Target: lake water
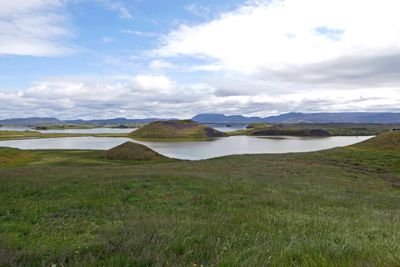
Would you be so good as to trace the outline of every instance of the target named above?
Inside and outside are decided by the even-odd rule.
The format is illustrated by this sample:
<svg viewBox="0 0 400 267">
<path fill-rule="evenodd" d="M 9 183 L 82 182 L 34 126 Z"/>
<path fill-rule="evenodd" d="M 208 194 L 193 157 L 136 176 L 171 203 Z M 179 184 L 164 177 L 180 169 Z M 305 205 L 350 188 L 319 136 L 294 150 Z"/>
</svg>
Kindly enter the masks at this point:
<svg viewBox="0 0 400 267">
<path fill-rule="evenodd" d="M 224 132 L 228 132 L 233 131 L 247 129 L 245 128 L 249 125 L 248 124 L 238 123 L 227 124 L 221 123 L 215 123 L 211 124 L 204 124 L 206 125 L 220 131 Z"/>
<path fill-rule="evenodd" d="M 217 138 L 211 141 L 197 142 L 154 142 L 140 141 L 124 138 L 77 137 L 17 140 L 0 141 L 0 147 L 11 147 L 23 149 L 93 149 L 106 150 L 128 141 L 136 142 L 147 146 L 161 154 L 172 158 L 196 160 L 236 154 L 284 153 L 295 152 L 308 152 L 321 150 L 350 145 L 363 141 L 372 137 L 328 137 L 318 138 L 286 137 L 261 137 L 239 136 L 231 136 L 233 137 Z"/>
</svg>

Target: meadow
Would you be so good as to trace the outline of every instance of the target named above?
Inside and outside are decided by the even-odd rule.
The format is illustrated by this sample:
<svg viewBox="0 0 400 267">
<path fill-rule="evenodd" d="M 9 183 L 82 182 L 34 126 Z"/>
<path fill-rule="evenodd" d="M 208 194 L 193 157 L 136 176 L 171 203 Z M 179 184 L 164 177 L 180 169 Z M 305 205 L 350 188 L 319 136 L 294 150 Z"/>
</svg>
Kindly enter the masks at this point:
<svg viewBox="0 0 400 267">
<path fill-rule="evenodd" d="M 249 155 L 231 156 L 200 161 L 183 161 L 164 159 L 142 161 L 134 160 L 117 160 L 104 157 L 103 151 L 25 151 L 0 147 L 0 266 L 124 266 L 400 266 L 400 133 L 388 133 L 361 144 L 319 152 L 275 155 Z"/>
</svg>

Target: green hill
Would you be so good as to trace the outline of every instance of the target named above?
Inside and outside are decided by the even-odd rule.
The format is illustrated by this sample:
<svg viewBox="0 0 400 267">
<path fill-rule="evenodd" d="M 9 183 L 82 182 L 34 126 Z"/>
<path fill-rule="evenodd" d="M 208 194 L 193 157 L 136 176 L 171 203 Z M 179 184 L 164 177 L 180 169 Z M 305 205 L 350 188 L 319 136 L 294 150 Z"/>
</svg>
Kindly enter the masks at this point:
<svg viewBox="0 0 400 267">
<path fill-rule="evenodd" d="M 115 160 L 140 161 L 159 160 L 165 159 L 169 159 L 162 155 L 143 145 L 131 142 L 126 142 L 122 144 L 107 151 L 105 151 L 103 156 L 108 159 Z"/>
<path fill-rule="evenodd" d="M 395 152 L 400 152 L 400 132 L 386 132 L 375 137 L 353 146 L 351 147 L 356 148 L 368 150 L 382 151 Z"/>
<path fill-rule="evenodd" d="M 227 135 L 222 132 L 216 130 L 210 127 L 197 123 L 190 120 L 172 120 L 170 121 L 158 121 L 150 123 L 139 129 L 131 133 L 129 136 L 133 138 L 139 138 L 162 139 L 203 139 L 215 137 L 223 137 Z"/>
</svg>

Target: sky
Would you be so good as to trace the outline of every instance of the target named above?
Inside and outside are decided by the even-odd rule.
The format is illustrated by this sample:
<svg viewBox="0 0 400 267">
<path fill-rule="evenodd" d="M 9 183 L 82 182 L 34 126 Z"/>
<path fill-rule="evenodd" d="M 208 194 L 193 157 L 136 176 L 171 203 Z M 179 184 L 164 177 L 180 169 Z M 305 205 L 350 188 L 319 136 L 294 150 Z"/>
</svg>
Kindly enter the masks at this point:
<svg viewBox="0 0 400 267">
<path fill-rule="evenodd" d="M 20 117 L 56 117 L 60 119 L 100 119 L 120 117 L 133 118 L 188 118 L 199 113 L 241 114 L 248 116 L 267 116 L 290 112 L 342 112 L 357 111 L 400 112 L 400 0 L 200 0 L 196 1 L 176 0 L 165 1 L 145 0 L 0 0 L 0 119 Z"/>
</svg>

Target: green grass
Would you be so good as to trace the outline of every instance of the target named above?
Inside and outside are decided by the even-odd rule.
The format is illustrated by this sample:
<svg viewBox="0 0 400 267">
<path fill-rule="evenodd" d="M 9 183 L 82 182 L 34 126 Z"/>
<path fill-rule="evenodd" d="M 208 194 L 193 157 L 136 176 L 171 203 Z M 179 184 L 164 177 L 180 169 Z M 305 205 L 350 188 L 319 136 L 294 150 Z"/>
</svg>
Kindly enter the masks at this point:
<svg viewBox="0 0 400 267">
<path fill-rule="evenodd" d="M 164 140 L 166 139 L 171 140 L 199 140 L 211 138 L 216 137 L 221 137 L 226 136 L 226 134 L 204 125 L 194 122 L 190 120 L 182 120 L 180 121 L 158 121 L 150 123 L 132 132 L 129 137 L 137 139 L 141 139 Z"/>
<path fill-rule="evenodd" d="M 251 155 L 233 156 L 201 161 L 179 161 L 160 163 L 122 162 L 101 158 L 101 151 L 25 151 L 0 149 L 0 156 L 16 159 L 15 153 L 27 153 L 31 156 L 18 165 L 0 164 L 0 266 L 49 266 L 53 263 L 59 266 L 129 266 L 212 266 L 400 266 L 400 150 L 378 150 L 383 141 L 379 144 L 364 143 L 350 147 L 310 153 L 275 155 Z"/>
</svg>

